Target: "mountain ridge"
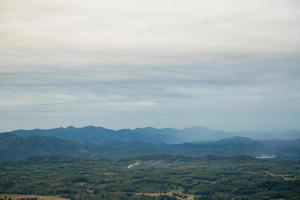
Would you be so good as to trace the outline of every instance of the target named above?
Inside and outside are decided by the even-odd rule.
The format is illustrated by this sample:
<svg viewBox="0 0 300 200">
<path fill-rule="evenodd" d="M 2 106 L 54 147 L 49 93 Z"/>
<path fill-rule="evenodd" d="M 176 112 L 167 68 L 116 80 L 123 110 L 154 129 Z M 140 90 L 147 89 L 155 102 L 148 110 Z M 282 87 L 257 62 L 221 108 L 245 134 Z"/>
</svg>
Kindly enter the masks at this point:
<svg viewBox="0 0 300 200">
<path fill-rule="evenodd" d="M 217 140 L 219 139 L 237 136 L 246 137 L 263 140 L 266 139 L 281 139 L 290 140 L 300 138 L 300 130 L 262 131 L 232 131 L 212 130 L 205 127 L 191 127 L 182 129 L 166 128 L 158 128 L 150 127 L 130 129 L 123 129 L 115 130 L 102 127 L 88 126 L 78 128 L 71 126 L 64 128 L 62 127 L 50 129 L 42 129 L 22 130 L 22 129 L 13 131 L 0 133 L 0 134 L 7 133 L 5 134 L 13 133 L 22 136 L 26 136 L 34 134 L 44 136 L 53 136 L 64 139 L 82 143 L 83 142 L 100 144 L 111 140 L 130 141 L 136 140 L 154 143 L 165 143 L 172 144 L 188 142 L 196 142 L 208 140 Z"/>
<path fill-rule="evenodd" d="M 261 140 L 238 136 L 220 139 L 218 140 L 210 140 L 192 143 L 185 142 L 178 144 L 166 144 L 168 143 L 136 140 L 108 140 L 101 143 L 77 142 L 70 140 L 63 139 L 53 136 L 43 136 L 35 134 L 20 135 L 13 133 L 4 133 L 0 135 L 0 160 L 20 160 L 35 156 L 41 156 L 62 155 L 79 157 L 98 158 L 107 158 L 111 159 L 163 154 L 168 155 L 179 155 L 193 157 L 211 155 L 231 156 L 238 155 L 246 155 L 256 157 L 263 155 L 270 155 L 278 157 L 293 158 L 300 158 L 300 139 L 292 140 L 284 140 L 278 139 L 274 140 Z"/>
</svg>

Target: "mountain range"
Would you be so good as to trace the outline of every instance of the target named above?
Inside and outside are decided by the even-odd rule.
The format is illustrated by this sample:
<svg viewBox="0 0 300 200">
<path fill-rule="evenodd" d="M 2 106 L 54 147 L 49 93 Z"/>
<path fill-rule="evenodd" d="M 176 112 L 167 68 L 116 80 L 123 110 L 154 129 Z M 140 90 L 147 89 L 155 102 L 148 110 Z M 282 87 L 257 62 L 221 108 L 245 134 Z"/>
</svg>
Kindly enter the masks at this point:
<svg viewBox="0 0 300 200">
<path fill-rule="evenodd" d="M 165 128 L 159 129 L 150 127 L 131 129 L 126 129 L 114 130 L 101 127 L 89 126 L 77 128 L 71 126 L 66 128 L 43 129 L 23 130 L 18 130 L 5 133 L 12 133 L 21 136 L 37 135 L 44 136 L 53 136 L 59 138 L 81 143 L 91 143 L 100 144 L 109 141 L 116 141 L 116 140 L 124 142 L 133 141 L 140 141 L 154 143 L 181 144 L 179 143 L 190 143 L 209 140 L 216 140 L 225 138 L 238 136 L 243 137 L 248 137 L 253 139 L 266 140 L 275 139 L 292 140 L 300 138 L 300 130 L 289 130 L 257 131 L 231 131 L 212 130 L 205 127 L 193 127 L 182 129 Z"/>
<path fill-rule="evenodd" d="M 255 156 L 268 155 L 284 157 L 300 158 L 300 131 L 295 130 L 289 131 L 277 131 L 255 132 L 247 131 L 231 132 L 210 130 L 204 127 L 194 127 L 180 130 L 170 128 L 158 129 L 150 127 L 131 129 L 112 130 L 101 127 L 88 126 L 81 128 L 70 127 L 64 128 L 24 130 L 18 130 L 4 133 L 0 133 L 0 160 L 18 160 L 34 156 L 53 155 L 65 155 L 79 157 L 85 157 L 120 158 L 159 154 L 192 156 L 215 155 L 222 155 L 226 156 L 235 155 L 248 155 Z"/>
</svg>

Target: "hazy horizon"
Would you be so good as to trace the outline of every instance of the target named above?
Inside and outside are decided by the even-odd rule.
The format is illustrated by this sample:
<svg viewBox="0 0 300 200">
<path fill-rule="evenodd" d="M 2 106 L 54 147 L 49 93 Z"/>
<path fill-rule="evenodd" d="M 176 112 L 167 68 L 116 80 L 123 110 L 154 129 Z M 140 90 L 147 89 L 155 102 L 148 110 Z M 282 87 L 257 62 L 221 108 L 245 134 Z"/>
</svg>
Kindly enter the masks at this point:
<svg viewBox="0 0 300 200">
<path fill-rule="evenodd" d="M 74 0 L 70 1 L 48 0 L 41 1 L 35 0 L 20 1 L 16 0 L 0 0 L 0 131 L 23 129 L 94 125 L 115 129 L 151 126 L 181 128 L 195 126 L 202 126 L 220 130 L 241 130 L 300 129 L 300 0 L 216 0 L 204 1 L 156 0 L 152 1 L 140 0 L 99 0 Z"/>
<path fill-rule="evenodd" d="M 99 125 L 89 125 L 77 126 L 69 125 L 69 126 L 49 127 L 43 127 L 27 128 L 29 129 L 23 128 L 19 128 L 15 129 L 5 130 L 4 131 L 0 130 L 0 133 L 4 133 L 13 131 L 24 130 L 37 130 L 35 129 L 42 130 L 48 130 L 60 128 L 66 129 L 69 128 L 76 128 L 76 129 L 92 127 L 98 128 L 102 128 L 116 131 L 130 129 L 128 130 L 141 129 L 151 128 L 158 129 L 169 129 L 182 130 L 194 128 L 198 129 L 206 129 L 212 131 L 216 131 L 233 132 L 231 133 L 238 132 L 253 132 L 258 133 L 269 132 L 276 131 L 274 132 L 287 131 L 300 131 L 299 129 L 262 129 L 258 130 L 244 129 L 234 129 L 230 130 L 222 129 L 214 129 L 209 127 L 203 126 L 199 126 L 179 127 L 161 127 L 149 126 L 131 127 L 115 128 L 107 127 Z M 242 136 L 240 135 L 235 135 L 238 136 Z"/>
</svg>

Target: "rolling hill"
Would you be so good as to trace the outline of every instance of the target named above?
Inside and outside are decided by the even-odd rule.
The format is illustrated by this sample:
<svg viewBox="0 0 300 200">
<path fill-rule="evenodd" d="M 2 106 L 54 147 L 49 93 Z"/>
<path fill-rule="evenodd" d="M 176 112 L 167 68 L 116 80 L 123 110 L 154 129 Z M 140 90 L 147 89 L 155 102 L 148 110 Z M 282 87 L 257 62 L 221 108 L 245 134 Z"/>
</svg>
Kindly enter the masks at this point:
<svg viewBox="0 0 300 200">
<path fill-rule="evenodd" d="M 34 156 L 55 155 L 62 155 L 79 157 L 122 158 L 150 155 L 159 155 L 157 154 L 194 156 L 217 155 L 229 156 L 234 155 L 248 155 L 252 156 L 271 155 L 289 158 L 300 158 L 300 139 L 290 140 L 275 139 L 267 140 L 261 140 L 238 136 L 212 140 L 208 140 L 196 142 L 186 142 L 180 139 L 180 134 L 185 135 L 176 129 L 156 129 L 152 128 L 136 129 L 132 130 L 126 129 L 115 131 L 109 129 L 93 127 L 76 128 L 72 127 L 61 128 L 46 130 L 21 130 L 0 134 L 0 160 L 19 160 Z M 184 130 L 189 133 L 195 131 L 194 129 Z"/>
<path fill-rule="evenodd" d="M 211 130 L 204 127 L 194 127 L 178 130 L 179 129 L 165 128 L 160 129 L 149 127 L 143 128 L 114 130 L 101 127 L 89 126 L 77 128 L 71 126 L 66 128 L 43 129 L 23 130 L 19 130 L 8 132 L 6 134 L 10 133 L 20 136 L 28 136 L 32 135 L 47 136 L 51 136 L 65 140 L 68 140 L 84 144 L 85 143 L 89 143 L 100 144 L 112 141 L 126 142 L 137 141 L 159 144 L 160 143 L 174 144 L 187 143 L 191 143 L 209 140 L 217 140 L 236 136 L 247 137 L 252 139 L 267 140 L 277 139 L 292 140 L 300 138 L 300 130 L 277 131 L 279 130 L 259 132 L 249 131 L 240 131 L 232 132 L 216 130 Z"/>
</svg>

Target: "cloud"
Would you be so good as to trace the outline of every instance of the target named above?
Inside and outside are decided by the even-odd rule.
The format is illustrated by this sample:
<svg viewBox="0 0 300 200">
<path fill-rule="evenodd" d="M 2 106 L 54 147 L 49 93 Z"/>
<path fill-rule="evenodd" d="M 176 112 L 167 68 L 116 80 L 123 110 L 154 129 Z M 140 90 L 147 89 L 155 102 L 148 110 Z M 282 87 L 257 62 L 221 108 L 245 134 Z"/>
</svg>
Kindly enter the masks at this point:
<svg viewBox="0 0 300 200">
<path fill-rule="evenodd" d="M 297 122 L 300 117 L 299 102 L 300 78 L 299 58 L 300 40 L 300 4 L 298 0 L 211 0 L 207 1 L 191 0 L 187 1 L 175 0 L 118 0 L 114 1 L 102 0 L 74 0 L 70 1 L 48 0 L 30 0 L 22 2 L 15 0 L 1 0 L 0 5 L 0 119 L 3 123 L 0 129 L 47 127 L 65 125 L 97 124 L 111 127 L 160 126 L 184 127 L 194 125 L 205 125 L 215 128 L 231 129 L 300 128 Z"/>
<path fill-rule="evenodd" d="M 263 2 L 257 0 L 201 1 L 192 0 L 187 2 L 177 0 L 149 1 L 132 0 L 111 2 L 106 0 L 96 1 L 92 0 L 84 1 L 78 0 L 72 1 L 56 1 L 46 0 L 42 2 L 35 0 L 21 2 L 14 0 L 2 0 L 1 5 L 1 26 L 0 30 L 1 38 L 1 61 L 11 68 L 18 66 L 28 68 L 32 65 L 42 69 L 46 66 L 85 66 L 89 64 L 108 64 L 162 62 L 176 63 L 178 59 L 194 59 L 201 57 L 237 56 L 268 55 L 299 55 L 299 42 L 300 28 L 296 25 L 300 23 L 299 2 L 292 0 L 267 0 Z"/>
</svg>

